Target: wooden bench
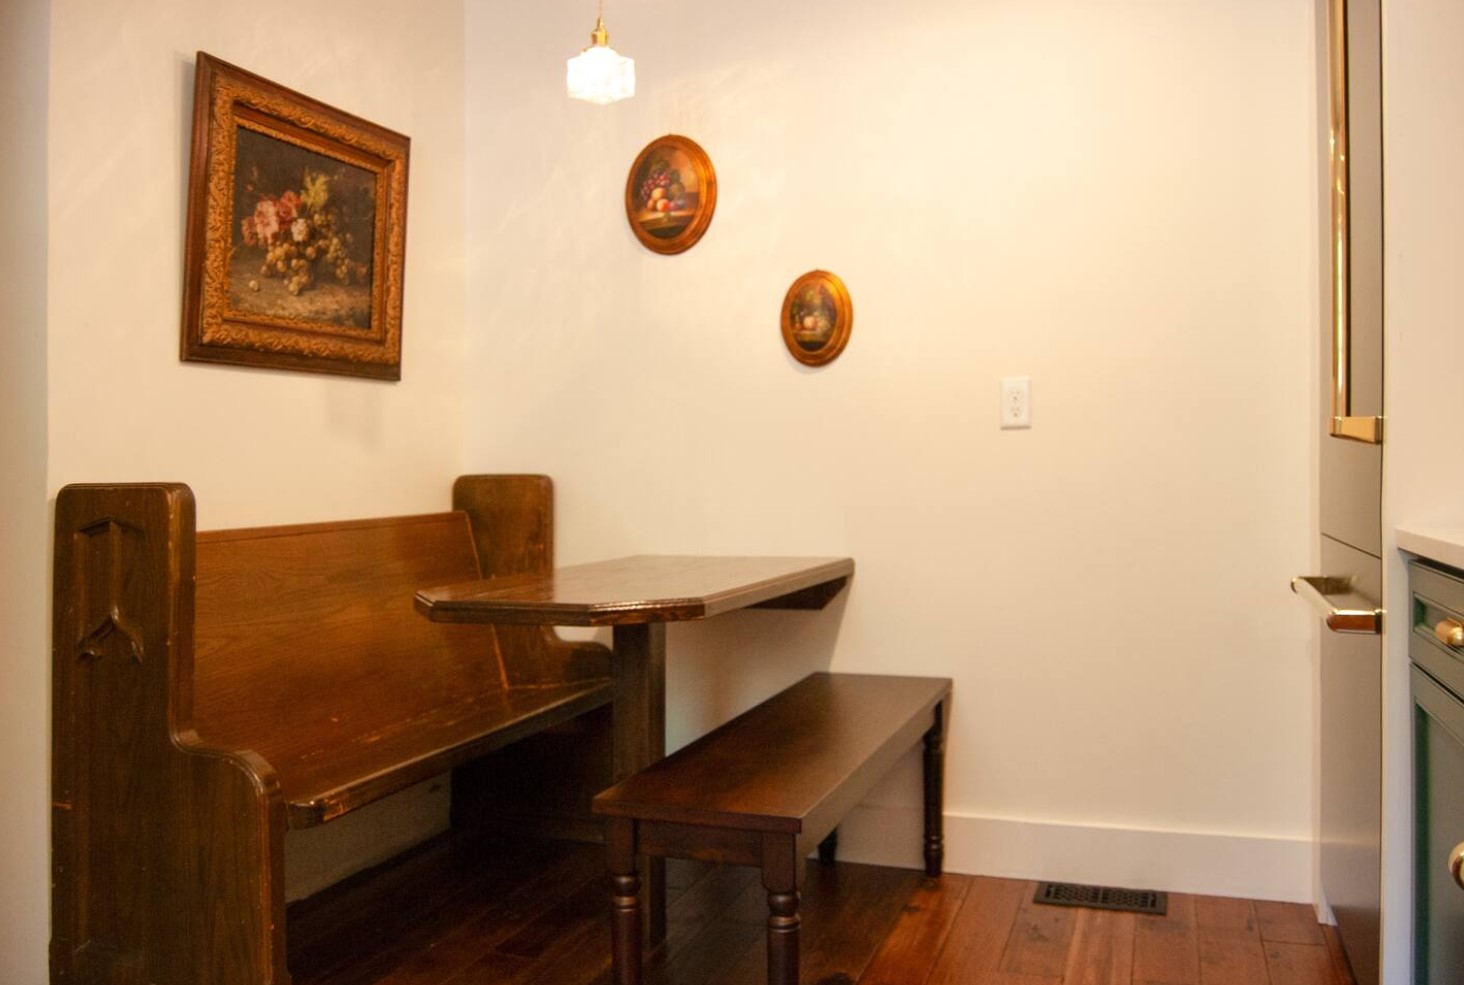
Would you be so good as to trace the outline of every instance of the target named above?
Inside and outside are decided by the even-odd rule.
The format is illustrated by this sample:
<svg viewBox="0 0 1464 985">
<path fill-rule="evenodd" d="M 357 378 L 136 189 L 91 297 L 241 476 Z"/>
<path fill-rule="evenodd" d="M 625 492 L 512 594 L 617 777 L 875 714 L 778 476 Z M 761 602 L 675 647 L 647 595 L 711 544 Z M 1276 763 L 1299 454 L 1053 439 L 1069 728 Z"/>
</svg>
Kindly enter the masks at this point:
<svg viewBox="0 0 1464 985">
<path fill-rule="evenodd" d="M 642 930 L 636 855 L 641 854 L 759 866 L 768 896 L 768 980 L 771 985 L 797 985 L 799 958 L 799 895 L 804 859 L 815 845 L 826 862 L 832 860 L 832 840 L 837 824 L 913 745 L 924 741 L 925 867 L 930 877 L 940 875 L 943 855 L 942 799 L 945 710 L 952 685 L 948 679 L 820 673 L 806 679 L 594 798 L 594 812 L 606 817 L 607 852 L 612 885 L 612 953 L 615 985 L 638 985 L 641 979 Z"/>
<path fill-rule="evenodd" d="M 413 611 L 413 594 L 425 585 L 551 570 L 552 490 L 544 476 L 477 476 L 458 480 L 451 513 L 196 533 L 193 494 L 182 484 L 68 486 L 58 495 L 55 551 L 52 982 L 207 982 L 223 985 L 288 984 L 283 846 L 285 831 L 322 824 L 455 767 L 453 803 L 483 799 L 469 762 L 531 734 L 553 728 L 610 703 L 608 650 L 596 644 L 563 642 L 546 628 L 438 625 Z"/>
</svg>

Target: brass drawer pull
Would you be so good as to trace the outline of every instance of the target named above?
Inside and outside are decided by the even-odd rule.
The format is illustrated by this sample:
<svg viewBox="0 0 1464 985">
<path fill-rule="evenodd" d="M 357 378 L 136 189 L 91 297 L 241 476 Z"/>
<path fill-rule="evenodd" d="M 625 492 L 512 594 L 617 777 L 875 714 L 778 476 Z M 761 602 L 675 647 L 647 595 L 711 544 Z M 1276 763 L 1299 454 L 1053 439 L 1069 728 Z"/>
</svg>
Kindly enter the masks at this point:
<svg viewBox="0 0 1464 985">
<path fill-rule="evenodd" d="M 1449 859 L 1449 871 L 1454 881 L 1460 888 L 1464 890 L 1464 842 L 1460 842 L 1451 852 Z"/>
<path fill-rule="evenodd" d="M 1328 629 L 1339 633 L 1373 635 L 1381 634 L 1383 612 L 1375 603 L 1355 592 L 1350 579 L 1333 577 L 1302 576 L 1292 579 L 1291 585 L 1293 592 L 1305 599 L 1323 619 Z"/>
<path fill-rule="evenodd" d="M 1464 646 L 1464 625 L 1453 619 L 1445 619 L 1435 626 L 1433 632 L 1438 641 L 1448 646 L 1456 648 Z"/>
</svg>

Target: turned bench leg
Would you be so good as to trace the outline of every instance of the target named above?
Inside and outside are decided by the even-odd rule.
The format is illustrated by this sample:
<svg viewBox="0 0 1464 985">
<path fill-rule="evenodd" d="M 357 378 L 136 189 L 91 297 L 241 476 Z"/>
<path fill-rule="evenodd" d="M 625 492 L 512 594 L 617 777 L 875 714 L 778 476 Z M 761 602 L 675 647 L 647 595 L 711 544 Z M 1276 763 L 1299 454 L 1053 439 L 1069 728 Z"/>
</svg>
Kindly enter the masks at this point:
<svg viewBox="0 0 1464 985">
<path fill-rule="evenodd" d="M 944 702 L 936 705 L 934 712 L 934 723 L 924 736 L 924 814 L 925 828 L 924 851 L 926 876 L 935 877 L 941 875 L 943 866 L 943 773 L 945 738 L 944 733 Z"/>
<path fill-rule="evenodd" d="M 768 897 L 769 910 L 767 951 L 768 967 L 767 978 L 769 985 L 798 985 L 799 965 L 799 940 L 800 936 L 799 893 L 795 891 L 778 893 L 769 892 Z"/>
<path fill-rule="evenodd" d="M 642 927 L 640 894 L 641 882 L 636 867 L 636 823 L 633 819 L 615 818 L 607 822 L 606 833 L 608 862 L 611 884 L 611 917 L 612 973 L 614 985 L 641 985 Z"/>
<path fill-rule="evenodd" d="M 764 834 L 762 850 L 762 883 L 768 894 L 769 915 L 767 929 L 767 985 L 799 985 L 800 941 L 799 882 L 802 860 L 797 857 L 796 839 L 792 836 Z"/>
</svg>

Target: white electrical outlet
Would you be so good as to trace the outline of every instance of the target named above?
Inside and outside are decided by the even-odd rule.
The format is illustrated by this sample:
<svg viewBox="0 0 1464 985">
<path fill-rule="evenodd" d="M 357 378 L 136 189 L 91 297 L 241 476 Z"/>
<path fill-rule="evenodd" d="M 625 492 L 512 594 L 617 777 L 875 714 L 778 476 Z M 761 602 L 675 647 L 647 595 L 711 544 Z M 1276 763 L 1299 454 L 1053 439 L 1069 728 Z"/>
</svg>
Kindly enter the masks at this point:
<svg viewBox="0 0 1464 985">
<path fill-rule="evenodd" d="M 1001 380 L 1000 425 L 1002 429 L 1025 429 L 1031 427 L 1031 377 L 1008 377 Z"/>
</svg>

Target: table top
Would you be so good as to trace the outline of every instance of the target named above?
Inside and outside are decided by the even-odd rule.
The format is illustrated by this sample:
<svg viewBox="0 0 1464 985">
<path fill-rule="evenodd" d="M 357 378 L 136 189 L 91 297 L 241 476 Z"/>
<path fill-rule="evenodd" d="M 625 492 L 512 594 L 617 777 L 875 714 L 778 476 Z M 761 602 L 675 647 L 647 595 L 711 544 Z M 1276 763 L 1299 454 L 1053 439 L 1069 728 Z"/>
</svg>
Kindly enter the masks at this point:
<svg viewBox="0 0 1464 985">
<path fill-rule="evenodd" d="M 549 574 L 486 579 L 423 589 L 416 594 L 415 607 L 435 622 L 597 626 L 695 620 L 746 607 L 805 609 L 821 609 L 840 591 L 855 568 L 852 558 L 670 556 L 639 555 L 618 559 L 560 568 Z"/>
</svg>

